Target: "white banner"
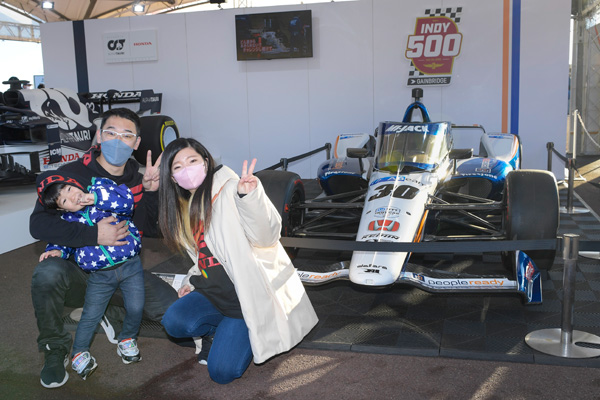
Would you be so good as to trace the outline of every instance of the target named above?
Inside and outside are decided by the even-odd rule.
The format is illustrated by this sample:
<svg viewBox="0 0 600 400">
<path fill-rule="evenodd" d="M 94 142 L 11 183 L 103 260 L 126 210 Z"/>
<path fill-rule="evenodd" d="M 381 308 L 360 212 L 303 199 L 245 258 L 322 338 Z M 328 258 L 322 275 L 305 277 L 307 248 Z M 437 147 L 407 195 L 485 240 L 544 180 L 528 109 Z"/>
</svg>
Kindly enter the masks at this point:
<svg viewBox="0 0 600 400">
<path fill-rule="evenodd" d="M 105 62 L 108 63 L 146 61 L 158 61 L 156 37 L 156 30 L 145 30 L 143 31 L 117 32 L 103 34 L 103 47 L 105 50 Z"/>
</svg>

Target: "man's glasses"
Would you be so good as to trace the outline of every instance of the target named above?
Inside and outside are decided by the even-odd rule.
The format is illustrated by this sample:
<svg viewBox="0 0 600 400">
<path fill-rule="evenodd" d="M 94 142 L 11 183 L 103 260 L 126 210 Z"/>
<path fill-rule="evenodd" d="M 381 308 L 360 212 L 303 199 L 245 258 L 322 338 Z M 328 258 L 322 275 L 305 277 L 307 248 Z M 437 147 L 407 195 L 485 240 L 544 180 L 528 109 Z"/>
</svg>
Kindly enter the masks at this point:
<svg viewBox="0 0 600 400">
<path fill-rule="evenodd" d="M 110 130 L 101 130 L 101 132 L 107 140 L 117 139 L 121 136 L 122 140 L 130 142 L 134 141 L 137 137 L 137 135 L 133 133 L 126 132 L 122 133 Z"/>
</svg>

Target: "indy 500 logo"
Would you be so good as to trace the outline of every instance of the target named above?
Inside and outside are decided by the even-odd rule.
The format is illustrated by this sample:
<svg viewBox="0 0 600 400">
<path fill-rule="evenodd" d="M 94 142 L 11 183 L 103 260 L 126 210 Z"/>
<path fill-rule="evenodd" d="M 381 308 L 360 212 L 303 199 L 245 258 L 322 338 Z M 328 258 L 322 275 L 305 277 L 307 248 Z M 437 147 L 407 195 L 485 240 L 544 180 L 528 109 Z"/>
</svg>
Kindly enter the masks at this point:
<svg viewBox="0 0 600 400">
<path fill-rule="evenodd" d="M 452 8 L 426 9 L 425 13 L 426 17 L 416 19 L 414 34 L 408 36 L 405 57 L 411 61 L 411 67 L 409 73 L 408 86 L 423 85 L 446 85 L 450 84 L 454 61 L 460 54 L 463 35 L 459 32 L 458 25 L 462 11 L 462 7 Z"/>
</svg>

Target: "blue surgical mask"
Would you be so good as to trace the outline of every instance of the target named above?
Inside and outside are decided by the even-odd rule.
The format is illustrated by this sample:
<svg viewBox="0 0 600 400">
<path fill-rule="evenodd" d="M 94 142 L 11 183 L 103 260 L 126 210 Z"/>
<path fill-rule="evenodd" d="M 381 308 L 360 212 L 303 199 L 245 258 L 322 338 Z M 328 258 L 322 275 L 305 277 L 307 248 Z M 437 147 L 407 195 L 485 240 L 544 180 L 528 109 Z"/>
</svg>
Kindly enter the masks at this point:
<svg viewBox="0 0 600 400">
<path fill-rule="evenodd" d="M 108 163 L 114 166 L 120 166 L 124 165 L 131 156 L 134 149 L 128 145 L 121 140 L 117 139 L 113 139 L 111 140 L 102 142 L 101 146 L 101 150 L 102 154 Z"/>
</svg>

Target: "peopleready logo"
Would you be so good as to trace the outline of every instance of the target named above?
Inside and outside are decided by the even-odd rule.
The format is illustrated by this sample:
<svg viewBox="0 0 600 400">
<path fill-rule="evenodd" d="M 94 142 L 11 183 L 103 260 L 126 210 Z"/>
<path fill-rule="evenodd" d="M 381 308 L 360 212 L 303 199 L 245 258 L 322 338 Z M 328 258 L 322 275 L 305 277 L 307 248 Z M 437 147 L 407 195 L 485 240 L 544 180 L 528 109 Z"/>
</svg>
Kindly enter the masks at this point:
<svg viewBox="0 0 600 400">
<path fill-rule="evenodd" d="M 391 125 L 386 129 L 386 133 L 393 133 L 412 132 L 427 133 L 429 132 L 428 127 L 427 125 Z"/>
<path fill-rule="evenodd" d="M 413 273 L 413 278 L 422 282 L 427 286 L 438 289 L 449 288 L 502 288 L 506 287 L 510 288 L 514 287 L 514 282 L 504 278 L 496 278 L 488 279 L 484 278 L 466 279 L 437 279 L 428 277 L 421 274 L 417 274 Z"/>
</svg>

